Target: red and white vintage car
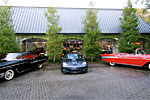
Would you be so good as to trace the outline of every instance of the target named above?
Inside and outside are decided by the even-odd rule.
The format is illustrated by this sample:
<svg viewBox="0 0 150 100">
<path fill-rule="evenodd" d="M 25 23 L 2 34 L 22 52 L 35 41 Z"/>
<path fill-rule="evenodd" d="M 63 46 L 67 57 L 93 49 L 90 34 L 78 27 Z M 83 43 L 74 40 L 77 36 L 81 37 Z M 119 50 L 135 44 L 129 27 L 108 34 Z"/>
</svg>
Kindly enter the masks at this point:
<svg viewBox="0 0 150 100">
<path fill-rule="evenodd" d="M 101 54 L 102 60 L 106 62 L 109 62 L 110 65 L 113 66 L 116 64 L 132 65 L 135 66 L 143 67 L 146 66 L 149 70 L 150 68 L 150 54 L 146 54 L 144 50 L 140 48 L 138 48 L 137 50 L 136 48 L 135 54 L 123 53 L 108 54 Z"/>
</svg>

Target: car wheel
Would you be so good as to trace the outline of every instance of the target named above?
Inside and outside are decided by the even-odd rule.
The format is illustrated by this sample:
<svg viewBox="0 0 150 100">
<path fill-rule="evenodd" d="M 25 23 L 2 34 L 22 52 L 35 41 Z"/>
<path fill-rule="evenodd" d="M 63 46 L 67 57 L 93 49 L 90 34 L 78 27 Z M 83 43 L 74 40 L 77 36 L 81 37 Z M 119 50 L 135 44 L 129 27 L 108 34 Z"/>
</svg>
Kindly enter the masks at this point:
<svg viewBox="0 0 150 100">
<path fill-rule="evenodd" d="M 37 68 L 38 66 L 38 69 L 41 69 L 43 66 L 43 64 L 38 64 Z"/>
<path fill-rule="evenodd" d="M 114 65 L 117 63 L 113 62 L 108 63 L 112 66 L 116 66 Z"/>
<path fill-rule="evenodd" d="M 150 71 L 150 62 L 147 66 Z"/>
<path fill-rule="evenodd" d="M 86 73 L 88 72 L 88 68 L 83 72 Z"/>
<path fill-rule="evenodd" d="M 87 70 L 83 73 L 87 73 L 88 71 Z"/>
<path fill-rule="evenodd" d="M 63 68 L 61 68 L 61 71 L 64 75 L 66 72 L 65 73 Z"/>
<path fill-rule="evenodd" d="M 4 76 L 5 80 L 9 80 L 8 81 L 12 79 L 14 76 L 14 71 L 12 70 L 8 70 L 6 71 Z"/>
</svg>

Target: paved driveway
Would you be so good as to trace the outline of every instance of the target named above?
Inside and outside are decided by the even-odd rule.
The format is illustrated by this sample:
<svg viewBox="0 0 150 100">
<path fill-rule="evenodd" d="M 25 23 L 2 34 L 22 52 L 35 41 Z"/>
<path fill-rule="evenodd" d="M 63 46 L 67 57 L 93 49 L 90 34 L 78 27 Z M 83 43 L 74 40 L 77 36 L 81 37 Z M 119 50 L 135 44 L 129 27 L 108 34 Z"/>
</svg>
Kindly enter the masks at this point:
<svg viewBox="0 0 150 100">
<path fill-rule="evenodd" d="M 0 100 L 10 99 L 13 100 L 60 100 L 69 100 L 103 100 L 136 100 L 149 100 L 150 98 L 150 73 L 147 69 L 135 68 L 129 68 L 129 66 L 124 66 L 120 65 L 115 67 L 110 67 L 109 65 L 105 64 L 89 64 L 89 72 L 85 74 L 69 74 L 65 75 L 60 72 L 59 66 L 47 66 L 44 68 L 40 70 L 36 70 L 32 71 L 16 76 L 13 80 L 9 81 L 0 81 Z"/>
</svg>

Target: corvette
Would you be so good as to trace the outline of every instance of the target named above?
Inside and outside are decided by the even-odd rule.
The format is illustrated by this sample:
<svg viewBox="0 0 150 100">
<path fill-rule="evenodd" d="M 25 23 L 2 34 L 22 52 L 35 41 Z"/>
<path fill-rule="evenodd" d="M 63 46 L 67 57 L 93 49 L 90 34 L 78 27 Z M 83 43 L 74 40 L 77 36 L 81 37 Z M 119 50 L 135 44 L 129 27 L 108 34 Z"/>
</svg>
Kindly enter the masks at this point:
<svg viewBox="0 0 150 100">
<path fill-rule="evenodd" d="M 129 65 L 142 67 L 146 66 L 150 71 L 150 54 L 146 54 L 143 49 L 139 48 L 137 50 L 136 48 L 135 54 L 123 53 L 108 54 L 101 54 L 102 60 L 109 63 L 112 67 L 113 66 L 116 64 L 120 64 Z"/>
<path fill-rule="evenodd" d="M 65 74 L 66 73 L 87 73 L 88 72 L 88 68 L 87 63 L 84 59 L 82 55 L 77 53 L 69 53 L 65 55 L 62 59 L 61 68 L 61 72 Z"/>
</svg>

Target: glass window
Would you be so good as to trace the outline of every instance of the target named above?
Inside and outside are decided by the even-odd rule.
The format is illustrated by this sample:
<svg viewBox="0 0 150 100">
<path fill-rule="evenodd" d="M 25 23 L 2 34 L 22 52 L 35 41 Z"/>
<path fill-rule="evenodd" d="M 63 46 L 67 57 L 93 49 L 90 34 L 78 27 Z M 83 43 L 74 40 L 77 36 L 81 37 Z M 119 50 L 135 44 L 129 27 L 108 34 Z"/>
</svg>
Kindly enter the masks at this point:
<svg viewBox="0 0 150 100">
<path fill-rule="evenodd" d="M 21 55 L 18 53 L 8 53 L 4 59 L 7 60 L 12 60 L 10 59 L 14 60 L 12 59 L 17 59 L 21 58 Z"/>
<path fill-rule="evenodd" d="M 65 58 L 68 59 L 74 60 L 79 59 L 83 58 L 82 57 L 81 55 L 77 54 L 67 54 Z"/>
<path fill-rule="evenodd" d="M 146 54 L 146 52 L 142 49 L 141 49 L 137 51 L 137 54 Z"/>
</svg>

